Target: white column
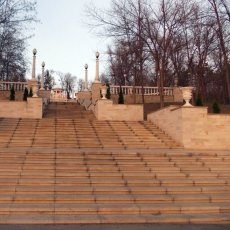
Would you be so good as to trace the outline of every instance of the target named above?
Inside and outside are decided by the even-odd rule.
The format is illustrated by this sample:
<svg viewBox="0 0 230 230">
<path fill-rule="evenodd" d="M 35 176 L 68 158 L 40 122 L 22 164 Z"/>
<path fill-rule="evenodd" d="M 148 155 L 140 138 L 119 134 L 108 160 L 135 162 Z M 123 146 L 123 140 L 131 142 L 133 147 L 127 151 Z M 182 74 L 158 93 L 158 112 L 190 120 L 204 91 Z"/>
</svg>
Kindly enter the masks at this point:
<svg viewBox="0 0 230 230">
<path fill-rule="evenodd" d="M 37 50 L 35 49 L 33 49 L 33 58 L 32 71 L 32 79 L 35 79 L 35 70 L 36 60 L 36 56 Z"/>
<path fill-rule="evenodd" d="M 100 54 L 97 50 L 96 55 L 96 74 L 94 83 L 100 83 L 99 76 L 99 58 Z"/>
<path fill-rule="evenodd" d="M 41 86 L 40 90 L 44 90 L 44 71 L 45 63 L 43 60 L 42 65 L 42 69 L 41 82 Z"/>
<path fill-rule="evenodd" d="M 35 73 L 36 60 L 36 56 L 37 50 L 35 49 L 33 49 L 33 58 L 32 73 L 32 81 L 31 79 L 32 84 L 33 98 L 37 98 L 38 97 L 37 92 L 37 81 L 35 77 L 36 74 Z"/>
<path fill-rule="evenodd" d="M 84 87 L 84 91 L 88 91 L 88 64 L 85 64 L 85 78 Z"/>
</svg>

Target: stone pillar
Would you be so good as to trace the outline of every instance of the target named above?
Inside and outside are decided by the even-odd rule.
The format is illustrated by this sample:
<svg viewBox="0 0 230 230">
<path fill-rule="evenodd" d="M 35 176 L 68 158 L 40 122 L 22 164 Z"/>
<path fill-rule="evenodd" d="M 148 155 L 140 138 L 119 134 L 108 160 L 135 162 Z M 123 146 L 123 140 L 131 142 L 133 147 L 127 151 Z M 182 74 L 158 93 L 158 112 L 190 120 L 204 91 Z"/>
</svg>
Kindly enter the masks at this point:
<svg viewBox="0 0 230 230">
<path fill-rule="evenodd" d="M 99 56 L 100 56 L 99 52 L 96 52 L 96 72 L 95 79 L 94 83 L 100 83 L 99 74 Z"/>
<path fill-rule="evenodd" d="M 35 49 L 33 49 L 33 57 L 32 72 L 32 78 L 30 82 L 32 88 L 33 94 L 33 98 L 37 98 L 38 97 L 37 92 L 37 81 L 35 77 L 36 73 L 35 75 L 35 71 L 36 67 L 35 69 L 36 63 L 36 56 L 37 50 Z"/>
<path fill-rule="evenodd" d="M 33 57 L 32 70 L 32 81 L 34 79 L 35 81 L 35 76 L 36 62 L 36 56 L 37 50 L 35 49 L 33 49 Z"/>
<path fill-rule="evenodd" d="M 177 102 L 182 103 L 183 101 L 182 91 L 181 91 L 179 87 L 173 87 L 173 94 L 174 102 Z"/>
<path fill-rule="evenodd" d="M 85 78 L 84 87 L 84 91 L 88 91 L 88 66 L 89 65 L 85 64 Z"/>
<path fill-rule="evenodd" d="M 93 104 L 99 99 L 101 99 L 101 95 L 100 92 L 102 85 L 100 82 L 98 83 L 93 83 L 92 86 L 92 100 Z"/>
<path fill-rule="evenodd" d="M 40 90 L 44 90 L 44 71 L 45 63 L 43 60 L 42 65 L 42 69 L 41 82 L 41 86 Z"/>
</svg>

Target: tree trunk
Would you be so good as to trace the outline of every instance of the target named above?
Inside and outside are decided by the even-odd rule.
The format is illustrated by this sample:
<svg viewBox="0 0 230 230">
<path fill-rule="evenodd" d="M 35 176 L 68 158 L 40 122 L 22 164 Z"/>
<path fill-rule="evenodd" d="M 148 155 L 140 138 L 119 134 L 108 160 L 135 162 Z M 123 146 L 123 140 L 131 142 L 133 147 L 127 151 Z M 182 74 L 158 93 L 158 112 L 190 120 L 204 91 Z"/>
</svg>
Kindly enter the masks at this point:
<svg viewBox="0 0 230 230">
<path fill-rule="evenodd" d="M 230 102 L 230 75 L 228 65 L 228 60 L 227 51 L 226 51 L 224 39 L 222 26 L 221 24 L 219 15 L 217 7 L 216 2 L 215 0 L 212 0 L 212 5 L 214 9 L 216 16 L 216 18 L 218 26 L 218 35 L 220 42 L 221 49 L 223 54 L 224 62 L 224 67 L 225 77 L 227 93 L 226 98 L 226 103 L 229 104 Z"/>
</svg>

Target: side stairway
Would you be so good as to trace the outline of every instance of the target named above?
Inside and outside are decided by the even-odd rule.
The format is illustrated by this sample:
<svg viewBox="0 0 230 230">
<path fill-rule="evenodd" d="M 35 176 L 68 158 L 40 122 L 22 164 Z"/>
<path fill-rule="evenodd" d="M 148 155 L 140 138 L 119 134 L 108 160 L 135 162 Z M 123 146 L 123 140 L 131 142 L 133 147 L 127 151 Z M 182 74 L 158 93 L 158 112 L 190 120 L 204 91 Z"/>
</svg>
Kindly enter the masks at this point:
<svg viewBox="0 0 230 230">
<path fill-rule="evenodd" d="M 31 119 L 0 119 L 0 224 L 53 224 L 108 223 L 177 223 L 181 224 L 200 223 L 230 224 L 230 156 L 228 152 L 188 152 L 180 147 L 169 137 L 149 122 L 139 122 L 97 121 L 91 112 L 86 111 L 75 103 L 64 103 L 60 104 L 51 104 L 45 118 L 41 120 Z"/>
</svg>

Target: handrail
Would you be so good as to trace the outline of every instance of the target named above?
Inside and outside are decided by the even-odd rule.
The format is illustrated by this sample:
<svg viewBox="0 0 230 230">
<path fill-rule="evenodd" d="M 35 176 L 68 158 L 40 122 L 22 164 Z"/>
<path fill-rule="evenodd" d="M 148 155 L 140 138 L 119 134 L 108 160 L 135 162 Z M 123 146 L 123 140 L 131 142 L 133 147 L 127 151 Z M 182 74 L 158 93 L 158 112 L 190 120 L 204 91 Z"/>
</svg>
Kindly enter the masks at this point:
<svg viewBox="0 0 230 230">
<path fill-rule="evenodd" d="M 13 86 L 14 86 L 14 90 L 17 91 L 24 91 L 24 90 L 27 86 L 27 82 L 16 82 L 0 81 L 0 91 L 10 91 L 12 87 Z"/>
<path fill-rule="evenodd" d="M 121 86 L 122 93 L 126 95 L 134 94 L 137 95 L 142 95 L 142 87 L 140 86 Z M 156 96 L 160 94 L 159 92 L 159 88 L 157 87 L 151 87 L 145 86 L 143 87 L 144 93 L 144 95 L 156 95 Z M 173 96 L 173 87 L 164 87 L 164 89 L 163 91 L 165 96 Z M 110 90 L 111 94 L 119 94 L 120 90 L 120 86 L 118 86 L 112 85 L 111 87 L 110 85 Z"/>
</svg>

